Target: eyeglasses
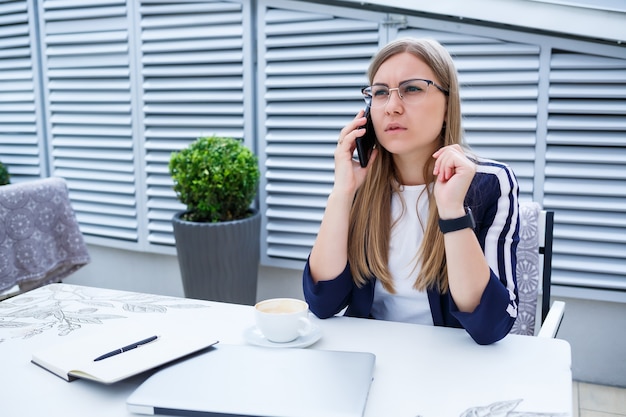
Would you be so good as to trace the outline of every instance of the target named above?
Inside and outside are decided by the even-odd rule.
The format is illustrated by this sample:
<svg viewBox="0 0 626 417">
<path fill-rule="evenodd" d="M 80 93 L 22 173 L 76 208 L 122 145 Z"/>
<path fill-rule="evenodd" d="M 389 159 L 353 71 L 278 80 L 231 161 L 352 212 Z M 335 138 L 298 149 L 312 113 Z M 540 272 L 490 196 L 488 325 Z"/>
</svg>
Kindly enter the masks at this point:
<svg viewBox="0 0 626 417">
<path fill-rule="evenodd" d="M 392 91 L 396 90 L 400 98 L 407 104 L 414 104 L 418 103 L 426 96 L 430 85 L 434 86 L 445 95 L 449 97 L 449 91 L 430 80 L 422 79 L 413 79 L 402 82 L 397 88 L 390 88 L 386 85 L 378 84 L 366 87 L 361 90 L 365 100 L 372 107 L 381 107 L 386 105 L 390 98 Z"/>
</svg>

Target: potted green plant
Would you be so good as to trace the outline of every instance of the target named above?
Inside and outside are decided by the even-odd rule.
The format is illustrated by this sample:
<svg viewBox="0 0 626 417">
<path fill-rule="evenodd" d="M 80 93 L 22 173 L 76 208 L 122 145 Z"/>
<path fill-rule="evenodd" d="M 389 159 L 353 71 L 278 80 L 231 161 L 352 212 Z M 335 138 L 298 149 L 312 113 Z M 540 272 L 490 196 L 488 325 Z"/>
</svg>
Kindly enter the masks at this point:
<svg viewBox="0 0 626 417">
<path fill-rule="evenodd" d="M 213 136 L 199 138 L 180 151 L 171 154 L 169 168 L 177 197 L 188 209 L 176 213 L 173 218 L 173 226 L 179 265 L 186 297 L 253 305 L 255 301 L 260 250 L 260 212 L 251 206 L 257 193 L 260 174 L 257 156 L 238 139 Z"/>
<path fill-rule="evenodd" d="M 0 186 L 10 184 L 10 175 L 7 168 L 6 167 L 1 161 L 0 164 Z"/>
</svg>

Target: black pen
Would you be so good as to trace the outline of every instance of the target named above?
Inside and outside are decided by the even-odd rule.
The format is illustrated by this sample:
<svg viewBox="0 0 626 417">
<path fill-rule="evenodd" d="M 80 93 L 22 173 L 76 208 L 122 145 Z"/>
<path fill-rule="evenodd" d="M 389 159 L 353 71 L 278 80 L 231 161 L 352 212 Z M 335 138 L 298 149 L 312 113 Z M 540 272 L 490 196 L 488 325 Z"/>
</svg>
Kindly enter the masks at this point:
<svg viewBox="0 0 626 417">
<path fill-rule="evenodd" d="M 122 353 L 136 348 L 140 346 L 151 342 L 157 339 L 159 337 L 155 335 L 150 337 L 134 343 L 115 350 L 104 354 L 94 359 L 94 361 L 98 361 L 117 355 Z"/>
</svg>

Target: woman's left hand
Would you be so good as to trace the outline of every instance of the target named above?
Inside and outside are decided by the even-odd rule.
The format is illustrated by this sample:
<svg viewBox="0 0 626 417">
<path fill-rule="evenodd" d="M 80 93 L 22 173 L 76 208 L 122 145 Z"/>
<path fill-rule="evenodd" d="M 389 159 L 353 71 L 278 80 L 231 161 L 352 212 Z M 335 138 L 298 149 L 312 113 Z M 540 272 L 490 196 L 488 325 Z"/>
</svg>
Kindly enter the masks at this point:
<svg viewBox="0 0 626 417">
<path fill-rule="evenodd" d="M 439 149 L 432 155 L 436 160 L 433 173 L 436 177 L 434 188 L 434 194 L 437 205 L 440 218 L 445 219 L 449 219 L 461 217 L 465 214 L 464 203 L 465 197 L 476 171 L 476 165 L 468 158 L 460 145 L 451 145 Z"/>
</svg>

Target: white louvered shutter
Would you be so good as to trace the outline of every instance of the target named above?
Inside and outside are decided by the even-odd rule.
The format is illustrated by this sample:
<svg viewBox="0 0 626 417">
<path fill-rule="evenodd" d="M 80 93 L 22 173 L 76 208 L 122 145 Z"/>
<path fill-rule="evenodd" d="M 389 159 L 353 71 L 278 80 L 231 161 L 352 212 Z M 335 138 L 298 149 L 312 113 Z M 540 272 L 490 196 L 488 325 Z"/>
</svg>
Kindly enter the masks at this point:
<svg viewBox="0 0 626 417">
<path fill-rule="evenodd" d="M 113 238 L 123 242 L 138 242 L 137 188 L 135 163 L 136 153 L 132 124 L 131 71 L 129 51 L 129 22 L 125 0 L 95 0 L 87 2 L 78 0 L 54 1 L 40 1 L 39 7 L 44 85 L 47 104 L 48 137 L 51 165 L 50 174 L 63 177 L 67 180 L 73 207 L 85 236 Z"/>
<path fill-rule="evenodd" d="M 24 0 L 0 2 L 0 160 L 8 169 L 13 183 L 39 178 L 46 171 L 42 155 L 43 144 L 40 139 L 41 131 L 41 123 L 39 115 L 39 98 L 36 94 L 36 46 L 31 46 L 31 38 L 35 23 L 29 8 L 33 4 Z"/>
<path fill-rule="evenodd" d="M 215 134 L 243 138 L 259 155 L 262 173 L 259 203 L 263 212 L 262 261 L 265 265 L 300 268 L 314 242 L 333 181 L 333 155 L 339 131 L 364 105 L 358 89 L 366 82 L 365 71 L 372 55 L 391 38 L 408 35 L 435 37 L 450 50 L 459 70 L 467 141 L 478 154 L 511 164 L 518 177 L 522 199 L 533 199 L 556 212 L 553 280 L 558 284 L 618 290 L 626 290 L 626 179 L 623 172 L 626 161 L 626 57 L 623 48 L 455 22 L 407 16 L 402 17 L 364 10 L 285 0 L 232 1 L 188 0 L 0 0 L 0 158 L 18 181 L 49 175 L 65 176 L 83 232 L 94 241 L 115 247 L 157 252 L 174 250 L 170 217 L 183 207 L 175 198 L 167 166 L 171 152 L 182 148 L 199 136 Z"/>
<path fill-rule="evenodd" d="M 523 44 L 499 39 L 462 33 L 444 32 L 426 28 L 411 28 L 411 19 L 407 28 L 399 31 L 398 36 L 408 36 L 434 38 L 446 47 L 452 56 L 458 71 L 462 104 L 463 125 L 467 142 L 478 155 L 509 164 L 515 173 L 519 183 L 521 199 L 533 200 L 533 182 L 535 174 L 538 84 L 539 76 L 539 46 Z"/>
<path fill-rule="evenodd" d="M 259 1 L 259 108 L 260 148 L 263 174 L 261 206 L 264 212 L 262 239 L 262 257 L 264 264 L 290 265 L 299 269 L 306 259 L 314 241 L 334 179 L 333 155 L 340 130 L 365 105 L 359 89 L 368 82 L 365 73 L 370 59 L 379 46 L 379 23 L 384 15 L 290 2 L 267 2 Z"/>
<path fill-rule="evenodd" d="M 148 241 L 152 244 L 174 245 L 171 220 L 176 212 L 185 208 L 176 198 L 168 168 L 171 152 L 180 150 L 198 137 L 215 135 L 242 138 L 251 149 L 255 141 L 252 135 L 253 108 L 252 73 L 252 38 L 250 32 L 244 33 L 244 27 L 250 26 L 249 2 L 215 1 L 149 1 L 142 1 L 139 11 L 140 19 L 141 84 L 142 96 L 141 110 L 143 125 L 148 224 Z"/>
<path fill-rule="evenodd" d="M 548 126 L 544 206 L 555 211 L 555 233 L 553 271 L 553 282 L 564 285 L 626 291 L 626 59 L 611 58 L 555 50 L 552 55 L 550 77 Z"/>
</svg>

